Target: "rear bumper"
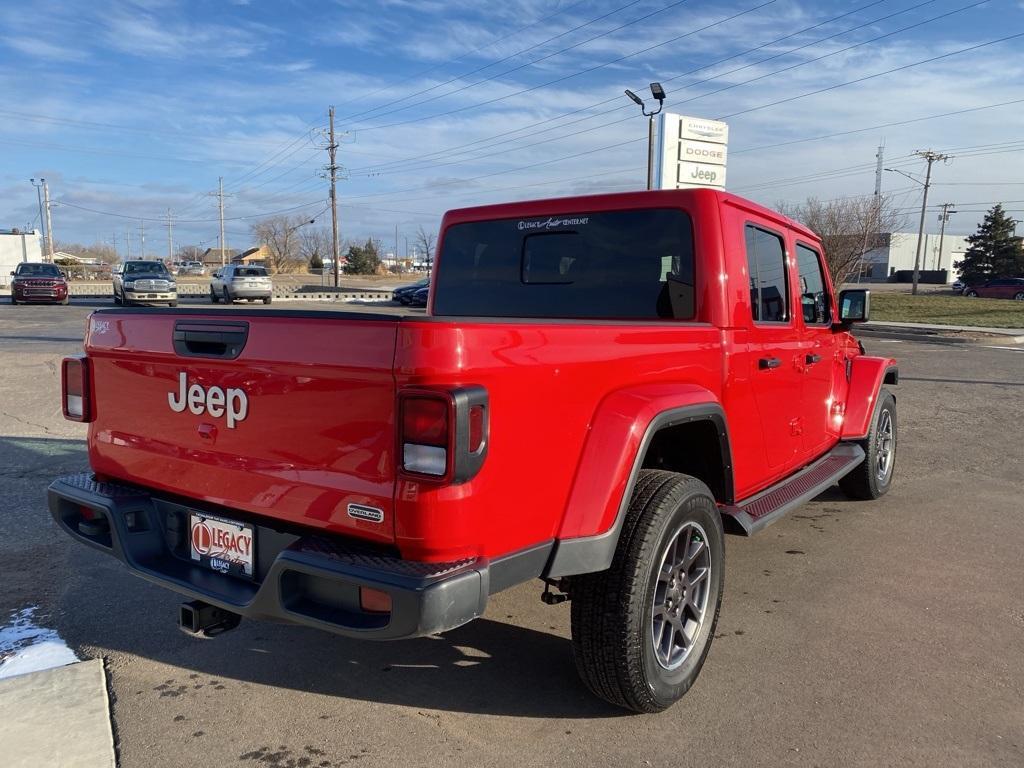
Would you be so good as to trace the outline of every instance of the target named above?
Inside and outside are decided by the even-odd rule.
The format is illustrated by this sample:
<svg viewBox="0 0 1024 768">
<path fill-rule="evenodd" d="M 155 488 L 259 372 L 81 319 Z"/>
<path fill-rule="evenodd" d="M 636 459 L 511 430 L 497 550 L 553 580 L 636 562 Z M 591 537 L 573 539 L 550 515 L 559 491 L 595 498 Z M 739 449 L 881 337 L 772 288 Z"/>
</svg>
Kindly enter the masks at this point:
<svg viewBox="0 0 1024 768">
<path fill-rule="evenodd" d="M 152 495 L 144 489 L 117 483 L 97 482 L 89 472 L 57 479 L 48 488 L 48 504 L 53 518 L 71 537 L 119 559 L 137 575 L 186 596 L 247 617 L 307 625 L 352 637 L 371 639 L 398 639 L 428 635 L 457 627 L 483 614 L 491 587 L 491 564 L 481 558 L 447 563 L 410 562 L 338 537 L 294 534 L 246 520 L 255 527 L 256 577 L 252 580 L 219 574 L 189 559 L 188 512 L 195 507 Z M 545 545 L 515 557 L 515 567 L 500 569 L 498 589 L 510 585 L 513 572 L 519 582 L 540 573 L 551 546 Z M 359 599 L 360 586 L 389 593 L 393 605 L 390 614 L 362 611 Z M 81 529 L 83 506 L 108 522 L 106 532 L 88 524 Z M 244 514 L 217 512 L 236 519 L 245 519 Z"/>
<path fill-rule="evenodd" d="M 268 298 L 272 296 L 272 288 L 258 288 L 236 287 L 231 287 L 228 289 L 232 298 L 245 299 L 257 299 Z"/>
</svg>

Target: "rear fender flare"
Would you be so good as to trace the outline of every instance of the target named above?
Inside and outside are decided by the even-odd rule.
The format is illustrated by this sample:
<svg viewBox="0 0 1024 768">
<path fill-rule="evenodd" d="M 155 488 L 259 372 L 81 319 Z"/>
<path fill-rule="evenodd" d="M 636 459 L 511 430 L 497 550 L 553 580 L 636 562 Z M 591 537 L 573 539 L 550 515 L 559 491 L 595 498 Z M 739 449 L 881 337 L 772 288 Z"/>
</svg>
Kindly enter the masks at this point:
<svg viewBox="0 0 1024 768">
<path fill-rule="evenodd" d="M 557 533 L 556 547 L 545 573 L 549 578 L 605 570 L 610 566 L 631 496 L 644 456 L 653 437 L 663 428 L 693 421 L 711 421 L 717 426 L 721 448 L 727 499 L 718 499 L 723 503 L 732 503 L 732 464 L 725 413 L 717 397 L 708 389 L 695 385 L 674 385 L 666 384 L 632 388 L 612 393 L 601 402 L 591 423 L 561 525 Z"/>
<path fill-rule="evenodd" d="M 897 384 L 899 375 L 898 366 L 894 359 L 878 357 L 859 356 L 852 359 L 850 363 L 849 386 L 841 436 L 841 440 L 858 440 L 865 439 L 868 433 L 877 400 L 883 384 Z"/>
</svg>

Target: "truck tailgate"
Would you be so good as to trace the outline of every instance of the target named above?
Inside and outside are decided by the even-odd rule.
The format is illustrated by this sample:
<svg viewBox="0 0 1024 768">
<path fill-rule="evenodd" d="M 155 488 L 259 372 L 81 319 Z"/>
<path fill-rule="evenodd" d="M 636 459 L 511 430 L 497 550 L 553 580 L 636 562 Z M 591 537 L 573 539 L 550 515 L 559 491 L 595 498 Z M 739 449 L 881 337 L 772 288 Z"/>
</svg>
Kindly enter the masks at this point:
<svg viewBox="0 0 1024 768">
<path fill-rule="evenodd" d="M 352 534 L 382 542 L 393 542 L 395 381 L 392 372 L 398 316 L 334 313 L 185 313 L 149 309 L 100 311 L 91 315 L 85 347 L 91 362 L 95 420 L 90 424 L 88 446 L 94 472 L 178 495 L 289 522 Z"/>
</svg>

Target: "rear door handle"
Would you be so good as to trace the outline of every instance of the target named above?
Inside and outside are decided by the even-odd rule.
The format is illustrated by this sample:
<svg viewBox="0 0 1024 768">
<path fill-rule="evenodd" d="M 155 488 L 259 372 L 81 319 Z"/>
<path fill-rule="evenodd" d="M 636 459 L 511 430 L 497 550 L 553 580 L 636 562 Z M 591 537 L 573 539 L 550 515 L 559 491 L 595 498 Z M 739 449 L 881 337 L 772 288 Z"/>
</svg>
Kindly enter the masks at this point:
<svg viewBox="0 0 1024 768">
<path fill-rule="evenodd" d="M 805 358 L 806 364 L 811 365 L 815 364 L 821 360 L 820 356 L 816 354 L 808 354 Z"/>
<path fill-rule="evenodd" d="M 780 358 L 771 357 L 773 358 L 762 358 L 758 360 L 758 365 L 761 370 L 778 368 L 781 364 Z"/>
</svg>

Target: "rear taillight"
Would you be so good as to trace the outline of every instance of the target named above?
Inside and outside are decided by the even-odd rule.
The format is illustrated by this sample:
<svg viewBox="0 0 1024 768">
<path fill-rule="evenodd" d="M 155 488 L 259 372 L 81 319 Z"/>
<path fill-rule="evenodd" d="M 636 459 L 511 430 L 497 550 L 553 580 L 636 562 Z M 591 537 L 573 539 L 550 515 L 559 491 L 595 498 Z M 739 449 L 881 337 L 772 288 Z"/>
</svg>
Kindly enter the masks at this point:
<svg viewBox="0 0 1024 768">
<path fill-rule="evenodd" d="M 92 417 L 90 403 L 88 360 L 83 357 L 70 357 L 64 359 L 62 363 L 62 410 L 65 418 L 73 421 L 86 422 L 91 421 Z"/>
<path fill-rule="evenodd" d="M 446 397 L 425 396 L 420 393 L 403 397 L 401 413 L 402 427 L 401 439 L 403 468 L 409 472 L 441 477 L 447 474 L 451 401 Z"/>
<path fill-rule="evenodd" d="M 407 473 L 441 482 L 461 483 L 467 481 L 479 472 L 487 452 L 489 423 L 488 417 L 487 393 L 483 387 L 471 386 L 446 391 L 420 390 L 406 390 L 401 393 L 399 401 L 399 447 L 402 470 Z"/>
</svg>

